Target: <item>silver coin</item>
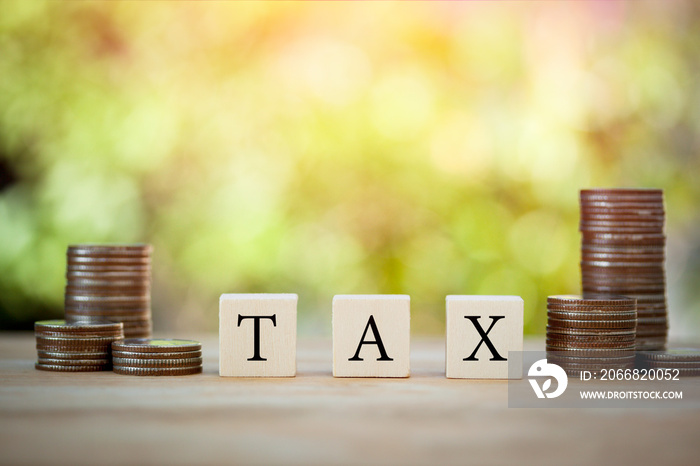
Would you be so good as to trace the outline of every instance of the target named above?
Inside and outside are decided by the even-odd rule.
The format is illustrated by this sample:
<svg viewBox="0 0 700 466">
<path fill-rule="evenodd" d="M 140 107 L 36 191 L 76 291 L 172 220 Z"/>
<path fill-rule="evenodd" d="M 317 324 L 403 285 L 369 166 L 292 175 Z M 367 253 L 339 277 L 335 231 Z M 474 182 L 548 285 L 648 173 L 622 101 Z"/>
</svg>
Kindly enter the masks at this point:
<svg viewBox="0 0 700 466">
<path fill-rule="evenodd" d="M 115 366 L 126 367 L 142 367 L 149 368 L 172 367 L 185 367 L 202 366 L 202 357 L 192 358 L 166 359 L 160 358 L 129 358 L 113 357 L 113 363 Z"/>
<path fill-rule="evenodd" d="M 55 365 L 41 364 L 37 362 L 35 365 L 35 369 L 44 371 L 63 372 L 94 372 L 108 370 L 112 367 L 108 365 L 99 365 L 83 366 L 85 365 L 67 366 Z"/>
<path fill-rule="evenodd" d="M 202 366 L 186 368 L 142 368 L 126 367 L 114 366 L 113 371 L 118 374 L 124 375 L 143 376 L 168 376 L 187 375 L 202 373 Z"/>
</svg>

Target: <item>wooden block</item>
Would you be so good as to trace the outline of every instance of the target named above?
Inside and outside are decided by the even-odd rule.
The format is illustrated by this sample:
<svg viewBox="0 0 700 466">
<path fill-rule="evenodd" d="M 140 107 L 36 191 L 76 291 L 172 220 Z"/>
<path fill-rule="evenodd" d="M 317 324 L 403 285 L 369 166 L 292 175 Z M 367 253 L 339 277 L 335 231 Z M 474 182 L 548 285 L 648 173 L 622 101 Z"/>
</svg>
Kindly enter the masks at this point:
<svg viewBox="0 0 700 466">
<path fill-rule="evenodd" d="M 219 376 L 250 377 L 294 377 L 296 372 L 297 302 L 299 297 L 295 294 L 223 294 L 220 298 L 219 325 Z"/>
<path fill-rule="evenodd" d="M 510 351 L 523 351 L 523 322 L 524 302 L 519 296 L 446 296 L 446 378 L 505 379 L 509 378 L 508 361 Z M 521 370 L 515 370 L 511 367 L 512 378 L 521 378 Z M 522 358 L 519 354 L 517 360 L 512 360 L 511 364 L 521 364 Z"/>
<path fill-rule="evenodd" d="M 333 363 L 333 377 L 410 377 L 410 297 L 406 295 L 336 295 L 333 300 L 332 313 Z"/>
</svg>

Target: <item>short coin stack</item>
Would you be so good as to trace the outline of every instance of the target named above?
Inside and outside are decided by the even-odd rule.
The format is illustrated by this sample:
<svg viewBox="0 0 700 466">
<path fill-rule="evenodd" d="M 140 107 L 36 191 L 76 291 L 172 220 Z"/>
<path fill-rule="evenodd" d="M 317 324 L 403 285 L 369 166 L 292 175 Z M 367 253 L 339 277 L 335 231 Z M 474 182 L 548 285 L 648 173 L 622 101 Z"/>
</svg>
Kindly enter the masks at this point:
<svg viewBox="0 0 700 466">
<path fill-rule="evenodd" d="M 678 348 L 660 352 L 642 351 L 637 353 L 638 366 L 642 368 L 655 369 L 678 369 L 678 376 L 700 376 L 700 350 L 689 348 Z"/>
<path fill-rule="evenodd" d="M 90 321 L 96 319 L 103 319 L 123 323 L 124 333 L 127 338 L 142 337 L 150 337 L 152 330 L 150 298 L 151 270 L 151 258 L 152 246 L 145 244 L 119 245 L 84 245 L 70 245 L 67 250 L 67 264 L 65 296 L 65 314 L 67 318 Z"/>
<path fill-rule="evenodd" d="M 35 322 L 35 335 L 38 360 L 34 367 L 39 370 L 66 372 L 86 372 L 108 370 L 112 369 L 111 352 L 112 343 L 124 338 L 122 324 L 113 322 L 93 323 L 68 323 L 64 320 L 47 320 Z"/>
<path fill-rule="evenodd" d="M 122 341 L 116 342 L 112 345 L 113 365 L 113 372 L 124 375 L 153 376 L 170 376 L 202 373 L 202 361 L 201 344 L 197 341 L 169 339 L 127 339 Z"/>
<path fill-rule="evenodd" d="M 634 368 L 635 328 L 637 320 L 635 299 L 626 297 L 605 297 L 600 299 L 584 298 L 580 296 L 562 295 L 548 297 L 547 305 L 548 311 L 548 321 L 546 339 L 547 361 L 558 364 L 570 375 L 577 375 L 582 371 L 597 371 L 603 369 L 617 369 Z"/>
<path fill-rule="evenodd" d="M 581 259 L 582 286 L 584 294 L 624 295 L 636 298 L 638 318 L 636 346 L 640 350 L 660 350 L 665 348 L 668 327 L 667 314 L 665 270 L 665 244 L 664 225 L 665 217 L 663 191 L 659 189 L 589 189 L 580 191 L 580 230 L 582 234 Z"/>
</svg>

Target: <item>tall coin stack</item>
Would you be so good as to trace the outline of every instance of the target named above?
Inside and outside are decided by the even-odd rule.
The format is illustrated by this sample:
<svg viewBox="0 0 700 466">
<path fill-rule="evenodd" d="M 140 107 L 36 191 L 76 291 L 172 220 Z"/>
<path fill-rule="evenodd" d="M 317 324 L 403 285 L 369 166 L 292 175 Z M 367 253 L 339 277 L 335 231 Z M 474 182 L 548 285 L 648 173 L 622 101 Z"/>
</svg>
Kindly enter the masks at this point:
<svg viewBox="0 0 700 466">
<path fill-rule="evenodd" d="M 582 287 L 584 295 L 623 295 L 636 298 L 638 319 L 636 345 L 638 350 L 661 350 L 665 348 L 668 327 L 667 316 L 665 273 L 665 242 L 664 225 L 665 217 L 663 191 L 659 189 L 588 189 L 580 191 L 580 230 L 582 234 L 581 258 Z"/>
<path fill-rule="evenodd" d="M 112 343 L 112 348 L 114 372 L 123 375 L 150 376 L 172 376 L 197 374 L 202 372 L 202 348 L 199 342 L 188 340 L 164 339 L 128 339 Z"/>
<path fill-rule="evenodd" d="M 150 337 L 152 330 L 150 295 L 152 246 L 145 244 L 119 245 L 101 245 L 84 244 L 69 246 L 67 250 L 67 265 L 65 295 L 65 317 L 75 320 L 106 320 L 123 323 L 124 336 L 128 338 L 141 337 Z"/>
<path fill-rule="evenodd" d="M 582 371 L 598 371 L 602 369 L 619 369 L 634 368 L 635 360 L 635 331 L 637 319 L 635 299 L 626 297 L 607 297 L 595 299 L 569 295 L 547 297 L 548 321 L 546 336 L 547 361 L 558 364 L 570 375 L 577 375 Z"/>
<path fill-rule="evenodd" d="M 122 323 L 113 322 L 91 323 L 78 322 L 74 323 L 68 323 L 64 320 L 48 320 L 35 322 L 35 335 L 38 360 L 34 367 L 39 370 L 65 372 L 86 372 L 108 370 L 112 369 L 111 352 L 112 343 L 124 338 Z"/>
</svg>

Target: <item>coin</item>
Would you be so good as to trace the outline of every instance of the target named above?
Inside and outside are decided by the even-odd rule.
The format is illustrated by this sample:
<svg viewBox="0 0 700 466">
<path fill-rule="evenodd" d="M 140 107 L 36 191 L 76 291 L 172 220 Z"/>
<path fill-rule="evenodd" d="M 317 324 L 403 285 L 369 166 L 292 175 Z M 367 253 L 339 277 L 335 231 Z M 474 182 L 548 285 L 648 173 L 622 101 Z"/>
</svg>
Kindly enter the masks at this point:
<svg viewBox="0 0 700 466">
<path fill-rule="evenodd" d="M 600 222 L 594 222 L 590 221 L 586 222 L 581 221 L 579 227 L 579 231 L 587 233 L 594 233 L 598 232 L 605 233 L 614 230 L 616 234 L 621 234 L 625 233 L 634 234 L 656 234 L 662 232 L 663 228 L 652 225 L 643 226 L 631 225 L 623 227 L 615 226 L 610 223 Z"/>
<path fill-rule="evenodd" d="M 597 297 L 593 296 L 589 297 L 584 297 L 576 295 L 556 295 L 547 297 L 547 302 L 553 304 L 579 306 L 583 305 L 598 306 L 618 306 L 635 304 L 631 298 L 624 296 Z"/>
<path fill-rule="evenodd" d="M 665 294 L 641 295 L 643 294 L 630 294 L 629 297 L 637 300 L 637 305 L 660 304 L 666 304 L 666 298 Z"/>
<path fill-rule="evenodd" d="M 626 323 L 624 327 L 619 325 L 611 325 L 609 321 L 573 320 L 550 319 L 547 319 L 547 331 L 554 333 L 562 333 L 598 335 L 608 335 L 634 333 L 636 328 L 633 320 L 631 324 Z"/>
<path fill-rule="evenodd" d="M 626 292 L 634 293 L 638 295 L 644 291 L 648 291 L 650 293 L 658 292 L 660 290 L 646 290 L 642 287 L 625 287 L 603 286 L 587 285 L 583 288 L 584 292 L 591 292 L 600 294 Z"/>
<path fill-rule="evenodd" d="M 68 337 L 73 336 L 107 336 L 121 333 L 123 326 L 116 322 L 107 321 L 103 319 L 95 319 L 91 321 L 83 321 L 67 317 L 65 321 L 64 328 L 60 329 L 56 327 L 42 327 L 35 325 L 35 333 L 40 334 L 54 333 L 59 335 Z"/>
<path fill-rule="evenodd" d="M 641 312 L 637 315 L 640 317 L 646 317 L 663 318 L 665 319 L 667 323 L 667 328 L 668 326 L 668 316 L 666 312 L 667 311 L 648 311 L 644 312 L 640 311 Z"/>
<path fill-rule="evenodd" d="M 581 251 L 581 262 L 585 264 L 592 262 L 607 262 L 614 263 L 623 262 L 650 263 L 659 264 L 663 262 L 664 258 L 664 254 L 645 254 L 623 253 Z M 662 270 L 664 268 L 658 267 Z"/>
<path fill-rule="evenodd" d="M 608 206 L 619 208 L 639 209 L 650 208 L 656 209 L 663 208 L 663 196 L 653 195 L 649 196 L 641 195 L 609 194 L 585 194 L 579 196 L 579 201 L 580 205 L 588 207 L 601 206 L 607 207 Z"/>
<path fill-rule="evenodd" d="M 76 359 L 80 360 L 89 359 L 99 360 L 104 359 L 108 359 L 110 355 L 110 352 L 87 353 L 86 352 L 50 351 L 38 350 L 37 353 L 39 359 Z"/>
<path fill-rule="evenodd" d="M 38 363 L 43 365 L 72 366 L 86 366 L 111 365 L 111 358 L 93 359 L 56 358 L 42 358 L 38 358 Z"/>
<path fill-rule="evenodd" d="M 149 330 L 130 330 L 128 336 L 130 338 L 147 338 L 151 337 L 153 331 Z"/>
<path fill-rule="evenodd" d="M 634 332 L 628 332 L 623 335 L 607 335 L 603 334 L 595 335 L 568 335 L 557 333 L 547 333 L 546 338 L 548 342 L 565 342 L 587 344 L 605 344 L 626 343 L 634 340 L 635 337 Z"/>
<path fill-rule="evenodd" d="M 590 326 L 597 324 L 605 325 L 603 328 L 613 328 L 617 327 L 622 328 L 635 325 L 637 320 L 637 316 L 636 312 L 622 313 L 615 313 L 576 311 L 562 311 L 549 309 L 547 312 L 547 318 L 556 320 L 569 322 L 569 326 L 579 322 L 583 325 Z"/>
<path fill-rule="evenodd" d="M 653 360 L 675 362 L 700 362 L 700 349 L 692 348 L 675 348 L 673 349 L 669 349 L 665 351 L 641 352 L 637 353 L 639 357 L 649 360 Z"/>
<path fill-rule="evenodd" d="M 563 346 L 561 347 L 546 345 L 546 349 L 547 353 L 554 352 L 558 354 L 570 354 L 571 356 L 588 357 L 613 357 L 613 355 L 618 355 L 615 357 L 634 356 L 635 345 L 629 345 L 619 348 L 580 348 Z"/>
<path fill-rule="evenodd" d="M 592 286 L 603 286 L 607 284 L 625 286 L 648 286 L 661 285 L 662 289 L 665 285 L 665 278 L 663 274 L 649 273 L 632 267 L 620 269 L 604 269 L 600 268 L 595 270 L 585 265 L 581 269 L 582 282 L 584 281 Z M 655 294 L 661 294 L 664 292 L 654 289 Z M 638 294 L 649 295 L 649 292 L 633 293 Z"/>
<path fill-rule="evenodd" d="M 650 360 L 646 361 L 638 361 L 637 367 L 648 369 L 651 371 L 663 371 L 662 377 L 673 377 L 677 376 L 682 377 L 687 377 L 700 376 L 700 367 L 695 363 L 685 363 Z M 658 374 L 656 379 L 662 379 Z"/>
<path fill-rule="evenodd" d="M 202 358 L 179 358 L 175 359 L 153 358 L 128 358 L 114 357 L 113 360 L 114 367 L 118 366 L 123 368 L 134 367 L 156 368 L 165 367 L 185 367 L 202 366 Z"/>
<path fill-rule="evenodd" d="M 657 262 L 620 262 L 596 261 L 582 262 L 580 264 L 583 271 L 594 273 L 625 273 L 632 272 L 645 275 L 658 276 L 664 276 L 664 271 L 663 266 Z"/>
<path fill-rule="evenodd" d="M 634 361 L 630 362 L 603 362 L 586 364 L 578 363 L 562 362 L 557 364 L 565 370 L 582 371 L 596 372 L 605 369 L 634 369 Z"/>
<path fill-rule="evenodd" d="M 121 292 L 125 294 L 130 295 L 148 298 L 150 295 L 151 287 L 149 283 L 143 281 L 141 286 L 87 286 L 76 284 L 80 279 L 76 279 L 68 278 L 66 286 L 66 294 L 73 295 L 97 295 L 104 294 L 109 295 Z M 120 278 L 101 277 L 102 279 L 107 281 L 111 280 L 115 283 L 119 282 Z"/>
<path fill-rule="evenodd" d="M 621 349 L 597 348 L 590 348 L 586 349 L 578 348 L 553 348 L 547 347 L 546 350 L 548 355 L 552 354 L 558 357 L 572 357 L 602 359 L 635 357 L 635 348 L 632 346 Z"/>
<path fill-rule="evenodd" d="M 551 314 L 548 314 L 548 326 L 555 328 L 589 329 L 597 329 L 601 330 L 608 329 L 612 330 L 614 329 L 621 330 L 625 329 L 630 330 L 634 330 L 636 327 L 636 320 L 585 320 L 559 319 L 553 318 Z"/>
<path fill-rule="evenodd" d="M 202 372 L 202 366 L 186 368 L 145 368 L 123 367 L 114 367 L 113 371 L 118 374 L 124 375 L 143 376 L 169 376 L 188 375 L 197 374 Z"/>
<path fill-rule="evenodd" d="M 76 254 L 66 253 L 66 261 L 71 264 L 79 265 L 84 264 L 91 264 L 128 265 L 137 265 L 135 266 L 149 265 L 152 263 L 150 254 L 142 255 L 128 255 L 106 254 L 94 255 Z"/>
<path fill-rule="evenodd" d="M 118 332 L 108 333 L 89 333 L 79 334 L 73 335 L 66 337 L 64 333 L 56 332 L 36 332 L 35 337 L 39 336 L 42 337 L 52 337 L 65 338 L 73 340 L 81 340 L 85 338 L 98 337 L 110 338 L 112 340 L 119 339 L 123 339 L 123 329 Z"/>
<path fill-rule="evenodd" d="M 626 341 L 598 342 L 586 342 L 571 340 L 553 340 L 547 337 L 546 342 L 546 348 L 553 350 L 571 349 L 588 350 L 592 349 L 611 350 L 617 349 L 624 350 L 634 350 L 636 347 L 635 339 L 631 339 Z"/>
<path fill-rule="evenodd" d="M 40 345 L 42 348 L 51 347 L 70 349 L 73 348 L 102 348 L 109 347 L 112 342 L 120 340 L 122 337 L 78 337 L 74 338 L 58 337 L 47 337 L 38 335 L 35 337 L 37 348 L 38 349 Z"/>
<path fill-rule="evenodd" d="M 146 289 L 150 288 L 150 280 L 144 279 L 105 279 L 105 277 L 88 278 L 84 277 L 74 277 L 70 282 L 70 286 L 79 289 L 100 289 L 104 288 L 109 289 Z"/>
<path fill-rule="evenodd" d="M 132 335 L 137 333 L 142 334 L 147 333 L 149 337 L 152 330 L 152 324 L 149 322 L 128 322 L 138 325 L 132 325 L 125 327 L 125 332 L 132 336 L 128 338 L 137 338 Z"/>
<path fill-rule="evenodd" d="M 80 267 L 82 268 L 67 267 L 65 277 L 68 281 L 77 280 L 126 280 L 139 281 L 151 283 L 151 272 L 150 268 L 145 269 L 123 268 L 102 268 L 92 267 L 88 268 Z"/>
<path fill-rule="evenodd" d="M 146 304 L 139 304 L 134 306 L 106 305 L 100 305 L 93 303 L 84 303 L 80 305 L 76 305 L 70 304 L 65 306 L 66 312 L 70 312 L 78 315 L 83 314 L 93 316 L 99 316 L 100 314 L 104 314 L 108 316 L 121 314 L 127 316 L 131 315 L 150 314 L 151 310 L 150 303 Z M 105 316 L 105 320 L 109 320 L 109 318 Z"/>
<path fill-rule="evenodd" d="M 587 320 L 598 320 L 602 317 L 605 321 L 622 320 L 636 320 L 637 316 L 637 313 L 635 309 L 624 311 L 607 311 L 603 309 L 594 309 L 574 308 L 570 310 L 565 308 L 548 306 L 547 314 L 553 318 L 558 319 Z"/>
<path fill-rule="evenodd" d="M 700 369 L 700 362 L 688 361 L 678 362 L 651 360 L 646 361 L 648 367 L 661 368 L 659 367 L 667 368 L 690 369 Z"/>
<path fill-rule="evenodd" d="M 168 339 L 125 339 L 125 340 L 114 342 L 111 348 L 116 351 L 126 351 L 147 353 L 168 352 L 197 351 L 201 351 L 201 343 L 190 340 Z"/>
<path fill-rule="evenodd" d="M 653 326 L 658 326 L 663 325 L 665 328 L 667 325 L 667 319 L 664 317 L 639 317 L 638 320 L 638 324 Z"/>
<path fill-rule="evenodd" d="M 612 277 L 608 280 L 596 279 L 590 279 L 584 275 L 583 279 L 586 280 L 586 289 L 598 289 L 619 288 L 622 292 L 633 291 L 635 295 L 640 294 L 638 295 L 664 292 L 665 287 L 665 283 L 661 282 L 643 281 L 639 279 L 635 281 L 631 278 L 625 280 L 623 279 L 616 279 Z"/>
<path fill-rule="evenodd" d="M 585 209 L 581 211 L 580 217 L 580 221 L 608 222 L 614 225 L 621 223 L 628 225 L 631 223 L 638 223 L 646 225 L 658 225 L 662 227 L 665 221 L 665 215 L 661 213 L 650 214 L 647 212 L 640 212 L 632 209 L 620 211 Z"/>
<path fill-rule="evenodd" d="M 622 329 L 618 328 L 585 328 L 569 327 L 554 325 L 559 322 L 556 322 L 549 321 L 549 324 L 546 329 L 548 335 L 556 334 L 567 335 L 596 336 L 635 336 L 635 327 Z"/>
<path fill-rule="evenodd" d="M 648 331 L 642 327 L 643 328 L 638 328 L 636 334 L 637 339 L 640 340 L 647 338 L 666 338 L 667 334 L 667 329 L 662 330 L 658 330 Z"/>
<path fill-rule="evenodd" d="M 147 243 L 111 243 L 107 244 L 101 243 L 85 243 L 81 244 L 73 244 L 68 246 L 67 253 L 72 254 L 128 254 L 139 254 L 150 255 L 153 249 L 151 245 Z"/>
<path fill-rule="evenodd" d="M 634 353 L 630 352 L 624 355 L 616 354 L 605 355 L 605 352 L 601 355 L 599 354 L 582 356 L 577 354 L 573 355 L 567 354 L 570 352 L 547 352 L 547 360 L 553 362 L 560 361 L 566 363 L 578 363 L 582 364 L 591 363 L 626 363 L 635 362 L 636 358 Z"/>
<path fill-rule="evenodd" d="M 83 320 L 89 322 L 95 319 L 107 319 L 114 322 L 120 322 L 125 324 L 129 322 L 135 322 L 150 321 L 151 317 L 151 313 L 149 309 L 148 311 L 142 311 L 127 313 L 129 312 L 121 312 L 117 313 L 103 312 L 77 311 L 66 311 L 67 317 L 74 320 L 79 321 Z"/>
<path fill-rule="evenodd" d="M 112 366 L 106 365 L 97 365 L 87 366 L 83 365 L 69 366 L 54 365 L 42 364 L 37 362 L 35 365 L 35 369 L 44 371 L 65 372 L 94 372 L 99 371 L 110 370 Z"/>
<path fill-rule="evenodd" d="M 36 339 L 38 343 L 47 344 L 99 344 L 103 343 L 110 344 L 114 341 L 121 338 L 120 334 L 98 335 L 94 335 L 66 334 L 59 336 L 47 336 L 40 334 L 36 334 Z"/>
<path fill-rule="evenodd" d="M 612 246 L 616 245 L 629 247 L 642 245 L 653 246 L 660 246 L 665 245 L 666 236 L 662 233 L 652 234 L 647 233 L 641 234 L 586 232 L 582 232 L 583 242 L 589 245 L 593 245 Z"/>
<path fill-rule="evenodd" d="M 638 351 L 657 350 L 661 350 L 665 349 L 666 341 L 666 336 L 650 336 L 652 337 L 644 336 L 638 336 L 636 342 L 636 348 Z"/>
<path fill-rule="evenodd" d="M 123 325 L 125 329 L 130 329 L 142 327 L 149 327 L 153 326 L 150 319 L 146 318 L 147 319 L 135 320 L 130 320 L 121 322 Z"/>
<path fill-rule="evenodd" d="M 695 377 L 700 376 L 700 369 L 680 369 L 674 368 L 670 370 L 674 371 L 678 371 L 678 376 L 681 377 Z"/>
<path fill-rule="evenodd" d="M 63 319 L 57 319 L 53 320 L 36 321 L 34 325 L 35 331 L 39 331 L 48 330 L 72 333 L 79 332 L 117 332 L 123 327 L 120 324 L 106 321 L 98 322 L 86 323 L 68 322 Z"/>
<path fill-rule="evenodd" d="M 187 351 L 159 353 L 148 352 L 146 353 L 142 352 L 126 351 L 113 350 L 111 355 L 115 358 L 136 359 L 177 359 L 202 358 L 202 351 Z"/>
<path fill-rule="evenodd" d="M 141 295 L 127 296 L 87 296 L 66 294 L 65 299 L 66 303 L 76 302 L 75 303 L 85 302 L 111 304 L 142 304 L 150 302 L 150 297 Z"/>
<path fill-rule="evenodd" d="M 70 345 L 48 344 L 41 344 L 37 343 L 35 347 L 38 352 L 43 351 L 47 352 L 66 353 L 87 353 L 110 354 L 110 347 L 108 344 L 98 345 Z"/>
<path fill-rule="evenodd" d="M 68 265 L 66 269 L 66 278 L 86 278 L 99 279 L 104 277 L 125 278 L 140 280 L 150 280 L 151 266 L 121 266 L 117 267 L 93 266 L 83 265 L 79 266 L 75 266 Z"/>
</svg>

